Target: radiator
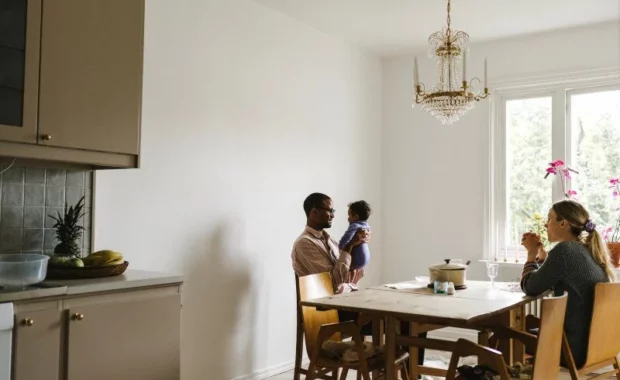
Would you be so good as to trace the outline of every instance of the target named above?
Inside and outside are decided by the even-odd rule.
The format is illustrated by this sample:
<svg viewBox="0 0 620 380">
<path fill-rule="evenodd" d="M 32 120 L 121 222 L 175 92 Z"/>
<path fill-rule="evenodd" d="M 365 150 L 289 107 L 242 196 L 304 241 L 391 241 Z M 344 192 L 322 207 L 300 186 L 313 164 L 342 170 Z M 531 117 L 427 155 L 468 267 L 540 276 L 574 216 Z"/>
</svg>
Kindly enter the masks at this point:
<svg viewBox="0 0 620 380">
<path fill-rule="evenodd" d="M 538 300 L 533 301 L 528 304 L 525 305 L 525 315 L 531 314 L 538 318 L 540 318 L 541 303 L 541 299 L 536 299 Z"/>
</svg>

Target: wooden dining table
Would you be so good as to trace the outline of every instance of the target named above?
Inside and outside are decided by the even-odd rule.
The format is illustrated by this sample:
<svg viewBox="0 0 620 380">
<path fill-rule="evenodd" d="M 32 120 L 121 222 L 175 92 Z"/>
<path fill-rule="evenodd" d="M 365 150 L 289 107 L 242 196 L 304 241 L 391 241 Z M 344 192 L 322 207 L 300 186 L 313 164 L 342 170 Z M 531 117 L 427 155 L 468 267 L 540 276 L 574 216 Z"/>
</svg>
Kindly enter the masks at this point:
<svg viewBox="0 0 620 380">
<path fill-rule="evenodd" d="M 479 343 L 488 345 L 488 327 L 495 325 L 501 325 L 515 327 L 523 327 L 523 309 L 525 305 L 546 295 L 527 296 L 515 287 L 497 282 L 494 288 L 489 281 L 467 281 L 467 289 L 457 290 L 454 295 L 437 294 L 425 284 L 411 281 L 371 287 L 367 289 L 300 302 L 304 306 L 310 306 L 322 309 L 336 309 L 363 313 L 373 317 L 373 340 L 379 345 L 382 339 L 379 327 L 379 320 L 384 324 L 385 343 L 384 350 L 386 363 L 394 362 L 397 345 L 410 347 L 410 379 L 416 379 L 419 374 L 445 376 L 445 370 L 419 366 L 417 354 L 419 348 L 453 352 L 455 342 L 446 340 L 416 337 L 418 333 L 449 327 L 464 328 L 478 331 Z M 500 349 L 509 364 L 513 358 L 513 345 L 509 342 L 502 342 Z M 397 334 L 397 321 L 409 321 L 411 326 L 409 337 Z M 396 369 L 392 366 L 386 366 L 386 380 L 396 380 Z M 516 351 L 522 354 L 522 347 Z"/>
</svg>

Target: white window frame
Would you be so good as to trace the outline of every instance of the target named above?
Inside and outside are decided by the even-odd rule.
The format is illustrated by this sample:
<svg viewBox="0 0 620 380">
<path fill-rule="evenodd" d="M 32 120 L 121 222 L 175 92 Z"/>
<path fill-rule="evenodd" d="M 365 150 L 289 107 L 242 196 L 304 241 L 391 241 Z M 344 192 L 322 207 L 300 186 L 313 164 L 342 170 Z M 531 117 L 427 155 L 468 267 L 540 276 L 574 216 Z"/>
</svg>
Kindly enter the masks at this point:
<svg viewBox="0 0 620 380">
<path fill-rule="evenodd" d="M 488 188 L 485 216 L 484 247 L 484 259 L 511 264 L 523 264 L 525 256 L 524 248 L 520 247 L 520 256 L 516 256 L 517 246 L 506 246 L 508 253 L 505 257 L 503 253 L 496 252 L 496 247 L 501 251 L 504 246 L 505 231 L 496 234 L 496 226 L 507 222 L 506 130 L 506 102 L 510 100 L 552 96 L 552 159 L 562 159 L 571 167 L 573 147 L 570 114 L 570 95 L 603 91 L 607 89 L 620 89 L 620 66 L 615 68 L 533 76 L 534 77 L 514 79 L 509 78 L 490 82 L 490 86 L 493 90 L 490 107 L 489 138 L 489 162 L 487 182 Z M 553 202 L 563 199 L 563 194 L 559 181 L 553 180 L 551 197 Z"/>
</svg>

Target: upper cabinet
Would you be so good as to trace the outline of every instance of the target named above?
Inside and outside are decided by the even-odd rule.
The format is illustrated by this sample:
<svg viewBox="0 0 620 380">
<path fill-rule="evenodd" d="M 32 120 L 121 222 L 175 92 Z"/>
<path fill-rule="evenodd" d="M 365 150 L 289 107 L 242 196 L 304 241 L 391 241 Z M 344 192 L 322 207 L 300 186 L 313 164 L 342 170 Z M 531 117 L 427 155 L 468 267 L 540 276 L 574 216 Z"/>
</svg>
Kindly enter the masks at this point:
<svg viewBox="0 0 620 380">
<path fill-rule="evenodd" d="M 1 0 L 0 6 L 0 155 L 83 164 L 97 168 L 114 167 L 137 167 L 139 158 L 142 91 L 144 16 L 144 0 Z"/>
<path fill-rule="evenodd" d="M 38 87 L 40 54 L 41 0 L 1 0 L 0 5 L 0 140 L 35 143 L 37 132 Z"/>
<path fill-rule="evenodd" d="M 39 132 L 43 138 L 51 136 L 49 140 L 43 139 L 43 143 L 53 146 L 138 155 L 139 145 L 139 128 L 141 112 L 144 0 L 46 0 L 43 4 L 40 79 Z"/>
</svg>

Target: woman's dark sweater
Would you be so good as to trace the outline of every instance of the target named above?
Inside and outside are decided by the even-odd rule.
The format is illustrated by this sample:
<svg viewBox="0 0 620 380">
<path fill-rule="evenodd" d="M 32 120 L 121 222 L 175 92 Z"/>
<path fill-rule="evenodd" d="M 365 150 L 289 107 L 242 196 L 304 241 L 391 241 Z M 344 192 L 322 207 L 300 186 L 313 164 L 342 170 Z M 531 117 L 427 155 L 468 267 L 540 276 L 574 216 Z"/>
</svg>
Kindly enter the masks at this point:
<svg viewBox="0 0 620 380">
<path fill-rule="evenodd" d="M 553 288 L 555 296 L 561 296 L 566 290 L 568 294 L 567 307 L 564 328 L 575 362 L 578 367 L 582 366 L 586 359 L 590 325 L 592 317 L 594 290 L 595 284 L 610 281 L 604 269 L 597 263 L 584 245 L 575 241 L 559 242 L 548 254 L 547 258 L 542 265 L 532 262 L 527 262 L 524 266 L 521 282 L 521 288 L 528 295 L 538 295 Z"/>
</svg>

